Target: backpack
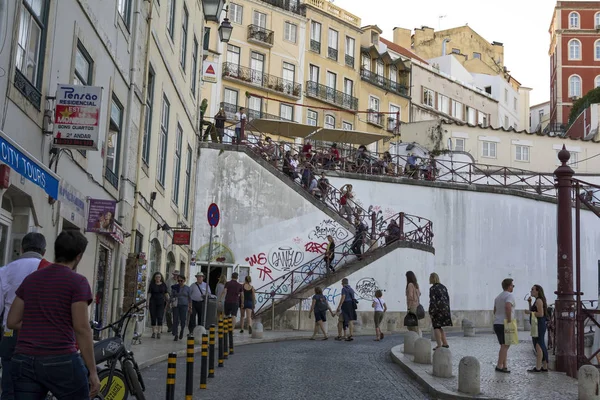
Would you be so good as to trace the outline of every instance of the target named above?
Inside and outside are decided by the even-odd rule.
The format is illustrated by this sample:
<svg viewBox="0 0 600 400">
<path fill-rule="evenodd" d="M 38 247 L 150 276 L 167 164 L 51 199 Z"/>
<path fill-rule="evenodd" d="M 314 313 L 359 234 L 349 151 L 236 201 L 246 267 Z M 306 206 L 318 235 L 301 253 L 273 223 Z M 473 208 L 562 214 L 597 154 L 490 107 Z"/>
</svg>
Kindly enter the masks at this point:
<svg viewBox="0 0 600 400">
<path fill-rule="evenodd" d="M 326 297 L 323 295 L 317 295 L 316 303 L 315 307 L 317 310 L 318 311 L 326 311 L 328 310 L 328 306 Z"/>
<path fill-rule="evenodd" d="M 341 205 L 345 205 L 347 204 L 347 200 L 346 195 L 345 193 L 340 199 L 340 203 Z"/>
</svg>

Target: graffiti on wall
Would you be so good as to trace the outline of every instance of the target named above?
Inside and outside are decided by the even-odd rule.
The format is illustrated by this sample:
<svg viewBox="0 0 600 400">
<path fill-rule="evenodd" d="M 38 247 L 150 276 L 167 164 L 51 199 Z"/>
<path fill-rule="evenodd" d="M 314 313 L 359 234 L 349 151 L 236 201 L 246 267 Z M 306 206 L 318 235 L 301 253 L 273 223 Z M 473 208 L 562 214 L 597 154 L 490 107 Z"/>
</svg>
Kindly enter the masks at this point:
<svg viewBox="0 0 600 400">
<path fill-rule="evenodd" d="M 267 258 L 264 252 L 260 252 L 262 253 L 254 254 L 250 257 L 246 257 L 245 260 L 251 267 L 255 265 L 265 265 L 267 262 Z"/>
<path fill-rule="evenodd" d="M 300 250 L 297 246 L 284 246 L 276 246 L 269 252 L 268 261 L 270 267 L 279 271 L 289 271 L 301 265 L 304 259 L 304 252 Z"/>
<path fill-rule="evenodd" d="M 318 225 L 309 233 L 308 238 L 313 241 L 319 239 L 326 240 L 327 236 L 331 235 L 335 241 L 343 241 L 348 237 L 349 233 L 341 226 L 331 219 L 324 220 Z"/>
<path fill-rule="evenodd" d="M 366 277 L 361 279 L 356 283 L 355 287 L 355 291 L 360 298 L 366 300 L 371 300 L 375 298 L 375 291 L 381 289 L 377 282 L 374 278 Z"/>
<path fill-rule="evenodd" d="M 258 267 L 257 269 L 259 272 L 259 280 L 260 278 L 263 282 L 267 280 L 272 281 L 273 279 L 272 275 L 270 274 L 273 272 L 268 266 L 264 266 L 262 267 Z"/>
<path fill-rule="evenodd" d="M 320 243 L 314 242 L 307 242 L 304 246 L 304 248 L 305 252 L 321 254 L 323 254 L 326 252 L 328 244 L 327 242 Z"/>
</svg>

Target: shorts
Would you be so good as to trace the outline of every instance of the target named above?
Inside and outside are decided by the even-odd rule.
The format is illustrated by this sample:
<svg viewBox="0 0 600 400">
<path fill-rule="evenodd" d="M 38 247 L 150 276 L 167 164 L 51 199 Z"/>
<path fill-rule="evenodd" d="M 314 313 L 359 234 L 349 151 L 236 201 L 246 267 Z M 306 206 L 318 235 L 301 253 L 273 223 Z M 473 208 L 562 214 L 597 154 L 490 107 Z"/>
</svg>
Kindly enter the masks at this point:
<svg viewBox="0 0 600 400">
<path fill-rule="evenodd" d="M 248 301 L 244 301 L 244 309 L 254 309 L 254 305 L 252 300 Z"/>
<path fill-rule="evenodd" d="M 352 301 L 345 301 L 342 305 L 341 309 L 344 316 L 344 321 L 343 325 L 345 329 L 349 326 L 349 322 L 357 320 L 357 314 Z"/>
<path fill-rule="evenodd" d="M 315 310 L 314 312 L 315 318 L 315 322 L 317 322 L 321 321 L 326 322 L 326 311 L 319 311 Z"/>
<path fill-rule="evenodd" d="M 505 340 L 504 325 L 502 324 L 495 324 L 493 325 L 494 331 L 498 339 L 498 341 L 500 345 L 504 345 L 505 344 Z"/>
<path fill-rule="evenodd" d="M 239 303 L 235 302 L 237 303 L 225 303 L 224 306 L 224 314 L 227 316 L 236 316 L 238 312 L 239 307 Z"/>
<path fill-rule="evenodd" d="M 383 319 L 384 313 L 383 311 L 375 311 L 374 314 L 374 320 L 375 328 L 379 328 L 381 323 Z"/>
</svg>

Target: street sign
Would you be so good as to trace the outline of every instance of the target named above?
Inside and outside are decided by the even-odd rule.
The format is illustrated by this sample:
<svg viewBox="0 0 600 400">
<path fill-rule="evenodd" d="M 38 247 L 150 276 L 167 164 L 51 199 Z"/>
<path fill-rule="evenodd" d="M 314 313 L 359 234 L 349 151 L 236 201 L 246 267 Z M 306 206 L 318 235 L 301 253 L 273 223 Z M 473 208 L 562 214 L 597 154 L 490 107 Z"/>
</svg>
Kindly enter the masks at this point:
<svg viewBox="0 0 600 400">
<path fill-rule="evenodd" d="M 218 207 L 217 204 L 213 203 L 209 206 L 207 214 L 207 219 L 210 226 L 215 227 L 217 226 L 220 220 L 220 212 Z"/>
</svg>

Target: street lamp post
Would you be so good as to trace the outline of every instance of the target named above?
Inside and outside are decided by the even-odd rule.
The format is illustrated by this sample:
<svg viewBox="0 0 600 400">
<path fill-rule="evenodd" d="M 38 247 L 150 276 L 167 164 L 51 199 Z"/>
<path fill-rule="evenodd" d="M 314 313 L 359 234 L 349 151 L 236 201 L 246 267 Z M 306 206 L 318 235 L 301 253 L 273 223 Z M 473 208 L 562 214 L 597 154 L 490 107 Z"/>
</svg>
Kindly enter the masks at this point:
<svg viewBox="0 0 600 400">
<path fill-rule="evenodd" d="M 202 0 L 202 4 L 204 16 L 205 21 L 209 21 L 218 22 L 222 11 L 224 7 L 225 1 L 223 0 Z"/>
</svg>

